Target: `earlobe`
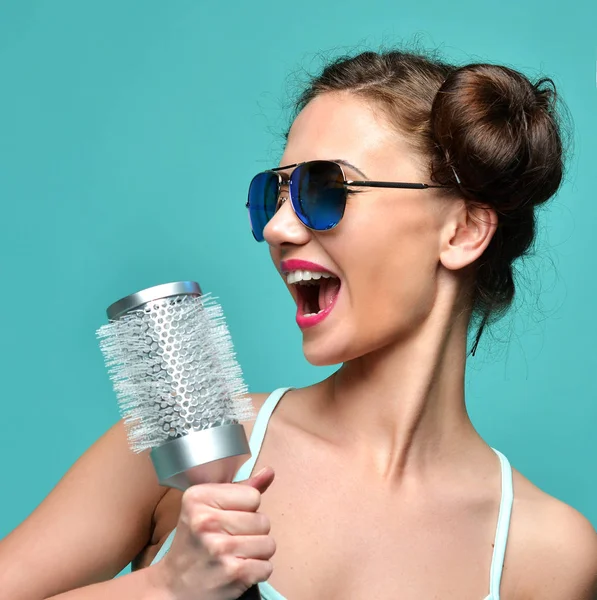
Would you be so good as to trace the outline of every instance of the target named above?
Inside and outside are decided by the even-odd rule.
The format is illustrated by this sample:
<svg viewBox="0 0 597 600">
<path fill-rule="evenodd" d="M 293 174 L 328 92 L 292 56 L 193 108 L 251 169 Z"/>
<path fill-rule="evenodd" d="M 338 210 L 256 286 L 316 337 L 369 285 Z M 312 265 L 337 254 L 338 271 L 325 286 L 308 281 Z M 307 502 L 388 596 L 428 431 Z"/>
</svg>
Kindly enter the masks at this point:
<svg viewBox="0 0 597 600">
<path fill-rule="evenodd" d="M 489 244 L 495 232 L 498 222 L 497 214 L 493 208 L 487 205 L 477 205 L 469 204 L 459 213 L 458 218 L 451 222 L 446 234 L 446 241 L 440 253 L 440 261 L 444 267 L 450 270 L 462 269 L 476 261 L 483 253 Z"/>
</svg>

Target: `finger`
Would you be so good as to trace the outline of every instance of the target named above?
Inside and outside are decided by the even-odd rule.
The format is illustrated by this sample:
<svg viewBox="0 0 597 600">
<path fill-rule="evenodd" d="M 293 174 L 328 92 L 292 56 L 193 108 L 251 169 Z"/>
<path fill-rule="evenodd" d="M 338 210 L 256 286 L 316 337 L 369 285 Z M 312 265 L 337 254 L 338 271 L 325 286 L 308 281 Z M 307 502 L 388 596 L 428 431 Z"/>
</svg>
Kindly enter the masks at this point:
<svg viewBox="0 0 597 600">
<path fill-rule="evenodd" d="M 246 480 L 237 483 L 253 487 L 263 493 L 267 490 L 275 478 L 275 474 L 274 470 L 270 467 L 265 467 L 257 473 Z"/>
<path fill-rule="evenodd" d="M 234 536 L 230 537 L 236 542 L 236 550 L 235 555 L 240 558 L 262 560 L 268 560 L 272 558 L 276 550 L 276 545 L 274 540 L 271 536 L 265 535 L 250 535 L 248 536 Z"/>
<path fill-rule="evenodd" d="M 208 509 L 197 516 L 193 521 L 194 525 L 194 529 L 196 533 L 225 533 L 231 535 L 266 535 L 270 533 L 271 527 L 270 520 L 265 514 L 257 512 Z"/>
<path fill-rule="evenodd" d="M 224 562 L 224 567 L 230 578 L 236 581 L 241 580 L 249 587 L 256 584 L 267 580 L 271 575 L 273 571 L 273 566 L 271 562 L 266 560 L 248 559 L 242 559 L 234 557 L 227 557 Z M 231 584 L 233 587 L 235 584 Z"/>
<path fill-rule="evenodd" d="M 258 510 L 261 500 L 261 493 L 255 488 L 249 485 L 240 485 L 236 484 L 201 484 L 192 486 L 184 492 L 182 500 L 182 507 L 188 511 L 193 512 L 199 504 L 223 510 L 228 510 L 247 511 L 254 512 Z"/>
<path fill-rule="evenodd" d="M 203 537 L 203 544 L 212 557 L 218 558 L 225 561 L 231 557 L 260 560 L 269 560 L 274 554 L 276 550 L 275 542 L 271 536 L 263 535 L 235 536 L 215 533 L 213 534 L 208 534 Z"/>
</svg>

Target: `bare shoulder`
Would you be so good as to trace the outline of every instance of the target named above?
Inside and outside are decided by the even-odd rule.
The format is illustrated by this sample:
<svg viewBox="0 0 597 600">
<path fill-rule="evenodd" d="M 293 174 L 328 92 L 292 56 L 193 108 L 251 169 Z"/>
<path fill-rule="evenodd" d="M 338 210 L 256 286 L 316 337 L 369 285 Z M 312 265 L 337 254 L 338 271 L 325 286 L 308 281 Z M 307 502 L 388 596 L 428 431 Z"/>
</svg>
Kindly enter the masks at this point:
<svg viewBox="0 0 597 600">
<path fill-rule="evenodd" d="M 510 583 L 516 592 L 513 597 L 536 597 L 545 600 L 597 600 L 597 534 L 591 523 L 577 510 L 542 491 L 519 473 L 515 471 L 514 478 L 515 497 L 508 551 L 506 561 L 506 572 L 510 571 L 512 576 Z"/>
<path fill-rule="evenodd" d="M 275 411 L 276 419 L 272 418 L 268 425 L 269 432 L 273 423 L 276 427 L 283 423 L 287 426 L 302 427 L 304 424 L 304 411 L 300 408 L 305 406 L 307 400 L 317 386 L 317 384 L 311 386 L 298 388 L 291 387 L 277 390 L 269 393 L 249 393 L 254 409 L 254 418 L 241 422 L 245 429 L 248 438 L 251 436 L 257 417 L 267 399 L 273 394 L 282 390 L 284 399 L 290 396 L 293 398 L 276 405 Z"/>
</svg>

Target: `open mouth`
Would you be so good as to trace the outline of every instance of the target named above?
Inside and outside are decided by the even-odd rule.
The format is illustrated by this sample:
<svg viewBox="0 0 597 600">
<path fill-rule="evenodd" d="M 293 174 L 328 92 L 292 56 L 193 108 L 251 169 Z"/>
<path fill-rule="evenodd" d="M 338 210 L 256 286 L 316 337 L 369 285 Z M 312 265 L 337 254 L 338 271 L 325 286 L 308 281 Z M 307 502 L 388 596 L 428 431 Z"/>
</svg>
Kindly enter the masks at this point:
<svg viewBox="0 0 597 600">
<path fill-rule="evenodd" d="M 322 321 L 331 311 L 337 299 L 341 286 L 341 282 L 339 278 L 330 273 L 299 270 L 287 273 L 287 283 L 292 285 L 296 293 L 297 309 L 297 322 L 302 328 L 314 325 Z"/>
</svg>

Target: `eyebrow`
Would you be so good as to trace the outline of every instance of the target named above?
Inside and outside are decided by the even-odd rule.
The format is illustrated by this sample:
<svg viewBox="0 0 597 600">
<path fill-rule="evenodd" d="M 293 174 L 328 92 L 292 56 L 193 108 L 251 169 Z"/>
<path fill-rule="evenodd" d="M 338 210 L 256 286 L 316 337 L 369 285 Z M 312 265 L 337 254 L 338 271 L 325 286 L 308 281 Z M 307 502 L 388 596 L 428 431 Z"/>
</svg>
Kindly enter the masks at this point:
<svg viewBox="0 0 597 600">
<path fill-rule="evenodd" d="M 344 159 L 337 158 L 335 159 L 326 159 L 332 162 L 334 162 L 347 167 L 351 169 L 357 173 L 365 179 L 370 179 L 364 172 L 354 165 L 348 161 Z M 296 165 L 289 165 L 284 167 L 278 167 L 274 169 L 275 171 L 282 170 L 292 167 Z"/>
<path fill-rule="evenodd" d="M 350 162 L 343 159 L 333 159 L 333 162 L 336 162 L 340 164 L 348 167 L 357 173 L 361 176 L 366 179 L 370 178 L 361 170 Z"/>
</svg>

